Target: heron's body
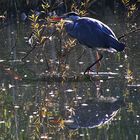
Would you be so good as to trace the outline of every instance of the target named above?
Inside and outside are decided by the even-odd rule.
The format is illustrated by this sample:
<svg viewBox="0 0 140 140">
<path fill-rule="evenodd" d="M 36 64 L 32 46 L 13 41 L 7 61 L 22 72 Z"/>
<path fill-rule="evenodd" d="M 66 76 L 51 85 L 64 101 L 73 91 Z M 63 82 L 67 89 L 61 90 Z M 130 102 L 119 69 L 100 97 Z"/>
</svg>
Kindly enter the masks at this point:
<svg viewBox="0 0 140 140">
<path fill-rule="evenodd" d="M 123 43 L 119 42 L 117 38 L 111 29 L 106 25 L 100 21 L 99 20 L 87 17 L 80 17 L 77 13 L 73 12 L 69 12 L 71 13 L 68 13 L 61 17 L 64 19 L 65 23 L 66 32 L 71 36 L 76 39 L 82 44 L 90 48 L 95 49 L 110 49 L 114 51 L 119 51 L 119 52 L 124 50 L 125 46 Z M 85 70 L 84 75 L 87 71 L 91 70 L 91 67 L 98 63 L 102 59 L 103 55 L 101 54 L 100 53 L 100 58 L 96 61 L 90 66 Z"/>
<path fill-rule="evenodd" d="M 123 51 L 125 46 L 123 45 L 125 44 L 120 43 L 115 35 L 111 29 L 106 25 L 100 21 L 92 18 L 86 17 L 80 17 L 70 22 L 66 22 L 66 25 L 65 23 L 67 33 L 78 40 L 81 44 L 85 45 L 90 48 L 101 48 L 108 49 L 112 48 L 116 50 L 117 51 Z"/>
</svg>

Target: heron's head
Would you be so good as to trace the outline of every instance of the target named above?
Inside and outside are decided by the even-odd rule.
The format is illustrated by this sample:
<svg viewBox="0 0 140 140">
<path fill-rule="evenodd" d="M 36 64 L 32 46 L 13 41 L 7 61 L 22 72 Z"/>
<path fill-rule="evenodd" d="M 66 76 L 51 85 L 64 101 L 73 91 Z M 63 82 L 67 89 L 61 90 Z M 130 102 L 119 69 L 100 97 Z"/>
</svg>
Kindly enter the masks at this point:
<svg viewBox="0 0 140 140">
<path fill-rule="evenodd" d="M 74 21 L 80 18 L 81 17 L 77 14 L 79 13 L 74 12 L 70 12 L 68 13 L 67 13 L 59 17 L 55 18 L 52 19 L 55 21 L 60 21 L 61 19 L 64 20 Z"/>
<path fill-rule="evenodd" d="M 68 13 L 67 13 L 62 16 L 60 16 L 64 19 L 75 21 L 76 20 L 81 17 L 77 14 L 79 13 L 74 12 L 70 12 Z"/>
</svg>

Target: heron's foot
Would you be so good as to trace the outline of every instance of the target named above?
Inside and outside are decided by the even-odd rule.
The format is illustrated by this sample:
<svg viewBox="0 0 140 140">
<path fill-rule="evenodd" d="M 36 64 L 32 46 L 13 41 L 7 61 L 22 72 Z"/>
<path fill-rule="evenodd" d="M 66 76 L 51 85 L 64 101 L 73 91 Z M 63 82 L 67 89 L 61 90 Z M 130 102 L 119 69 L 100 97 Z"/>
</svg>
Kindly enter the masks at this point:
<svg viewBox="0 0 140 140">
<path fill-rule="evenodd" d="M 90 68 L 91 69 L 86 69 L 84 73 L 85 76 L 87 72 L 88 75 L 91 75 L 90 71 L 91 72 L 93 73 L 94 71 Z"/>
</svg>

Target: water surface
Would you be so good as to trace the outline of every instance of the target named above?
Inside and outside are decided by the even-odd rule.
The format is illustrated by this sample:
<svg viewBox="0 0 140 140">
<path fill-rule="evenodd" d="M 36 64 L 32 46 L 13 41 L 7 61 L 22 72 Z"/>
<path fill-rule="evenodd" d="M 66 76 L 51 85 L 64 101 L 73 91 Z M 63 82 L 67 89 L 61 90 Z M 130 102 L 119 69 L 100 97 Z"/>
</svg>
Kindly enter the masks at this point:
<svg viewBox="0 0 140 140">
<path fill-rule="evenodd" d="M 104 57 L 98 75 L 96 73 L 96 67 L 94 68 L 95 74 L 89 77 L 91 78 L 81 75 L 88 65 L 95 61 L 95 52 L 87 48 L 86 53 L 80 60 L 76 61 L 82 51 L 82 47 L 79 44 L 75 49 L 71 51 L 66 60 L 66 72 L 61 75 L 61 70 L 58 69 L 61 60 L 57 60 L 56 45 L 58 44 L 56 40 L 49 45 L 42 49 L 40 48 L 35 49 L 24 61 L 20 61 L 30 47 L 26 41 L 31 32 L 28 24 L 24 23 L 16 23 L 8 25 L 4 28 L 0 29 L 1 36 L 0 37 L 0 116 L 0 139 L 3 140 L 9 139 L 13 140 L 36 139 L 42 139 L 63 140 L 67 139 L 72 140 L 118 140 L 136 140 L 140 139 L 140 121 L 140 62 L 140 41 L 139 39 L 140 33 L 134 33 L 123 40 L 127 46 L 125 52 L 118 54 L 104 53 Z M 103 19 L 115 32 L 118 36 L 125 32 L 129 31 L 135 23 L 122 23 L 117 18 L 112 20 L 109 18 Z M 115 106 L 114 102 L 120 99 L 123 104 Z M 73 124 L 73 116 L 76 120 L 77 124 Z M 48 60 L 50 68 L 48 69 L 46 58 Z M 79 124 L 78 119 L 82 120 Z M 46 54 L 44 57 L 43 50 Z M 136 21 L 138 25 L 140 21 Z"/>
</svg>

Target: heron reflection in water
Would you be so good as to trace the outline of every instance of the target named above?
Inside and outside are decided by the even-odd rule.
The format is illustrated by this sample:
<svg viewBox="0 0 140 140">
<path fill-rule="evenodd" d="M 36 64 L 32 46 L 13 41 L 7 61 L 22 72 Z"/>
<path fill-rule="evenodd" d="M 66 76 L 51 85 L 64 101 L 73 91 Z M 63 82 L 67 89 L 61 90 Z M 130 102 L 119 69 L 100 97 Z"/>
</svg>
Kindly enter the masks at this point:
<svg viewBox="0 0 140 140">
<path fill-rule="evenodd" d="M 71 122 L 68 126 L 70 129 L 87 128 L 94 128 L 105 124 L 112 120 L 115 115 L 116 117 L 116 113 L 117 114 L 121 107 L 125 106 L 125 104 L 123 100 L 121 99 L 117 99 L 113 97 L 106 97 L 101 96 L 99 100 L 88 100 L 84 103 L 79 104 L 73 111 L 73 113 L 71 115 L 72 124 Z"/>
</svg>

